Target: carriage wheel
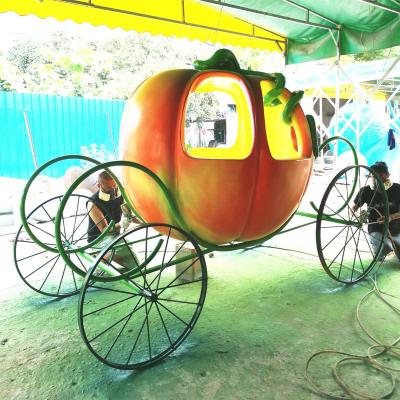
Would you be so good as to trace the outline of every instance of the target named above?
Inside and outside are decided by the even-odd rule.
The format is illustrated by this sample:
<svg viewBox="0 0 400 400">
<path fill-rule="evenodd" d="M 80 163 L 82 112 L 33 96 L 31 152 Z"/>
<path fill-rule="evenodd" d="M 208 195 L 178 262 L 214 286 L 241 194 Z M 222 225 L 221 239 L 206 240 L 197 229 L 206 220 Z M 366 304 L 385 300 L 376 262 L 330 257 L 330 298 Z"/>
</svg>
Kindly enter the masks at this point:
<svg viewBox="0 0 400 400">
<path fill-rule="evenodd" d="M 316 242 L 319 258 L 324 269 L 330 277 L 342 283 L 351 284 L 358 282 L 368 274 L 377 262 L 385 241 L 383 236 L 377 247 L 377 253 L 373 252 L 370 233 L 368 231 L 368 224 L 367 217 L 373 208 L 365 206 L 355 215 L 351 209 L 354 199 L 351 193 L 353 187 L 356 195 L 361 188 L 372 184 L 373 177 L 378 178 L 375 172 L 364 166 L 350 166 L 340 171 L 332 180 L 323 196 L 318 212 L 316 228 Z M 386 194 L 382 183 L 379 179 L 374 193 L 384 193 L 384 213 L 385 221 L 382 225 L 384 233 L 388 228 L 388 204 Z"/>
<path fill-rule="evenodd" d="M 58 297 L 63 297 L 75 294 L 79 291 L 83 278 L 74 272 L 65 264 L 57 250 L 54 232 L 54 217 L 60 203 L 62 196 L 56 196 L 46 201 L 38 206 L 27 216 L 26 221 L 38 242 L 31 239 L 23 226 L 19 227 L 14 244 L 14 260 L 17 271 L 22 280 L 32 289 L 44 295 Z M 69 218 L 65 218 L 63 225 L 63 236 L 68 237 L 72 236 L 78 225 L 77 216 L 74 216 L 75 226 L 71 231 Z M 42 248 L 41 244 L 45 244 L 46 248 Z"/>
<path fill-rule="evenodd" d="M 205 259 L 195 240 L 180 228 L 165 224 L 145 224 L 126 232 L 119 236 L 101 252 L 86 277 L 81 290 L 78 313 L 79 325 L 83 339 L 90 350 L 100 361 L 114 368 L 129 369 L 144 367 L 156 363 L 178 348 L 192 330 L 200 314 L 205 299 L 207 284 L 207 276 Z M 116 278 L 113 280 L 99 281 L 94 277 L 99 274 L 99 269 Z M 111 262 L 106 256 L 112 249 L 116 255 Z"/>
<path fill-rule="evenodd" d="M 21 197 L 20 211 L 22 223 L 26 232 L 32 240 L 38 244 L 43 248 L 51 252 L 53 251 L 53 247 L 46 244 L 46 240 L 43 242 L 40 241 L 40 235 L 38 236 L 36 231 L 31 229 L 31 225 L 27 222 L 27 214 L 31 214 L 30 207 L 32 204 L 32 199 L 30 195 L 32 186 L 39 183 L 44 178 L 46 180 L 51 176 L 60 176 L 60 172 L 65 171 L 75 163 L 79 162 L 79 166 L 83 163 L 96 165 L 101 164 L 97 160 L 81 155 L 67 155 L 52 159 L 41 166 L 36 170 L 27 182 Z M 63 194 L 64 190 L 60 188 L 57 189 L 60 190 L 59 195 Z"/>
</svg>

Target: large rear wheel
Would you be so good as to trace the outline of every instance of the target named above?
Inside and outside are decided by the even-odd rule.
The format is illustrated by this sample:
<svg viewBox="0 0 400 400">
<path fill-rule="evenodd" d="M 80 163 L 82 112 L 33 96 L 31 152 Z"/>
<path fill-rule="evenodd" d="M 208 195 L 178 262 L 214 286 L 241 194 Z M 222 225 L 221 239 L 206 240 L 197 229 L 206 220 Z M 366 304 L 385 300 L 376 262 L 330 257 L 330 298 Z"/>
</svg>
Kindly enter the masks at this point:
<svg viewBox="0 0 400 400">
<path fill-rule="evenodd" d="M 316 241 L 319 258 L 324 269 L 330 277 L 342 283 L 353 284 L 364 278 L 372 269 L 376 263 L 383 248 L 388 227 L 388 201 L 383 185 L 376 173 L 366 166 L 350 166 L 340 171 L 332 180 L 323 196 L 318 213 L 316 228 Z M 371 243 L 372 237 L 368 229 L 368 216 L 376 210 L 369 206 L 365 206 L 355 214 L 351 209 L 354 201 L 353 194 L 357 194 L 362 187 L 372 186 L 373 178 L 377 179 L 378 184 L 375 190 L 374 194 L 384 193 L 381 213 L 384 218 L 382 229 L 384 233 L 378 243 L 375 252 Z"/>
<path fill-rule="evenodd" d="M 161 360 L 179 347 L 192 330 L 198 319 L 204 303 L 207 285 L 207 276 L 205 259 L 198 245 L 191 235 L 179 228 L 164 224 L 145 224 L 123 233 L 102 250 L 86 277 L 81 290 L 78 313 L 80 330 L 84 341 L 92 353 L 102 362 L 115 368 L 130 369 L 148 366 Z M 104 280 L 95 279 L 102 274 L 115 278 Z M 107 256 L 110 252 L 116 255 L 112 258 Z"/>
</svg>

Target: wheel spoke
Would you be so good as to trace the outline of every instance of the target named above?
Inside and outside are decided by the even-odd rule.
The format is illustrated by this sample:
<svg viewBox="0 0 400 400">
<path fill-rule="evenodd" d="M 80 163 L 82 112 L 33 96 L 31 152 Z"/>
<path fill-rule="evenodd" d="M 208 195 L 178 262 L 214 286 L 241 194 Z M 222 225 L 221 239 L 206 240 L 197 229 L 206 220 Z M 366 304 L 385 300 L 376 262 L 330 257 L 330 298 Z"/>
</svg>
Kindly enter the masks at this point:
<svg viewBox="0 0 400 400">
<path fill-rule="evenodd" d="M 79 325 L 84 341 L 92 352 L 102 361 L 110 366 L 126 369 L 150 365 L 162 359 L 175 350 L 192 330 L 203 306 L 207 286 L 204 256 L 195 242 L 187 233 L 178 228 L 165 224 L 143 224 L 118 236 L 116 240 L 108 244 L 99 254 L 84 283 L 79 302 Z M 101 268 L 100 262 L 105 262 L 113 268 L 109 260 L 104 260 L 105 254 L 116 252 L 121 249 L 133 267 L 134 275 L 112 274 L 105 269 L 101 278 L 97 275 Z M 193 259 L 186 259 L 179 270 L 172 268 L 179 264 L 179 253 L 188 242 L 194 250 Z M 197 277 L 194 281 L 186 282 L 177 281 L 196 264 Z M 150 229 L 165 233 L 165 237 L 161 240 L 159 235 L 150 235 Z M 132 285 L 133 293 L 120 287 Z M 90 282 L 97 279 L 102 280 L 101 284 L 97 282 Z M 135 272 L 142 265 L 140 274 Z M 94 310 L 93 303 L 98 305 Z M 177 242 L 176 237 L 182 239 Z"/>
<path fill-rule="evenodd" d="M 57 257 L 53 264 L 53 265 L 47 275 L 39 289 L 41 290 L 49 277 L 51 273 L 52 273 L 55 266 L 60 256 L 58 254 Z M 58 289 L 57 291 L 57 295 L 59 293 Z"/>
<path fill-rule="evenodd" d="M 102 331 L 94 337 L 92 339 L 88 340 L 89 342 L 89 343 L 95 340 L 114 327 L 126 319 L 131 317 L 131 315 L 135 313 L 145 306 L 143 305 L 141 306 L 135 310 L 134 310 L 123 317 L 104 330 Z"/>
<path fill-rule="evenodd" d="M 30 277 L 38 271 L 42 269 L 45 266 L 55 259 L 57 260 L 54 262 L 58 262 L 57 261 L 60 256 L 57 254 L 55 254 L 53 258 L 50 259 L 33 271 L 29 274 L 23 277 L 25 278 L 25 279 Z"/>
<path fill-rule="evenodd" d="M 47 252 L 47 250 L 42 250 L 44 251 L 41 251 L 25 257 L 17 259 L 16 261 L 18 262 L 28 259 L 30 259 L 38 255 L 39 255 L 43 254 Z M 34 242 L 29 242 L 32 243 Z"/>
<path fill-rule="evenodd" d="M 341 231 L 332 238 L 322 249 L 323 250 L 327 247 L 345 230 L 347 226 L 344 226 Z"/>
<path fill-rule="evenodd" d="M 105 358 L 107 358 L 117 342 L 121 335 L 131 318 L 133 314 L 131 314 L 124 324 L 114 341 L 110 347 L 106 355 L 105 354 Z M 134 310 L 136 309 L 141 300 L 141 298 L 139 298 L 137 303 L 136 304 L 134 308 Z"/>
<path fill-rule="evenodd" d="M 323 196 L 318 213 L 316 228 L 317 228 L 317 249 L 322 266 L 331 277 L 343 283 L 355 283 L 368 274 L 375 264 L 377 258 L 371 246 L 372 235 L 365 230 L 365 225 L 369 226 L 372 222 L 363 223 L 363 217 L 365 212 L 370 222 L 372 208 L 370 206 L 358 216 L 350 206 L 351 197 L 356 193 L 354 189 L 358 188 L 357 202 L 358 208 L 362 206 L 361 202 L 365 201 L 365 196 L 372 196 L 372 200 L 368 200 L 368 204 L 374 204 L 373 200 L 378 194 L 377 188 L 373 191 L 369 189 L 368 180 L 375 175 L 369 168 L 362 166 L 351 166 L 345 168 L 334 177 Z M 325 223 L 324 216 L 333 214 L 345 222 L 346 227 L 341 228 L 338 224 Z M 366 169 L 367 173 L 364 180 L 362 173 Z M 339 205 L 339 199 L 343 204 Z M 383 245 L 381 241 L 379 249 Z M 340 209 L 340 213 L 335 211 Z"/>
<path fill-rule="evenodd" d="M 148 310 L 147 304 L 148 305 L 147 299 L 145 299 L 146 318 L 145 317 L 146 323 L 148 343 L 148 349 L 149 359 L 153 358 L 152 357 L 151 344 L 150 330 L 149 325 L 149 318 L 148 318 L 151 307 L 153 303 L 152 302 Z M 146 235 L 147 233 L 147 228 L 146 230 Z M 146 241 L 147 243 L 147 240 Z"/>
<path fill-rule="evenodd" d="M 169 285 L 164 287 L 160 287 L 156 289 L 158 290 L 163 291 L 166 289 L 171 288 L 188 285 L 191 285 L 196 282 L 201 282 L 204 280 L 201 278 L 194 280 L 186 282 L 186 281 L 173 285 Z"/>
<path fill-rule="evenodd" d="M 148 318 L 148 313 L 146 313 L 146 317 L 143 322 L 141 326 L 138 334 L 135 341 L 129 354 L 128 361 L 127 359 L 126 365 L 128 365 L 138 342 L 141 334 L 145 325 L 146 322 Z M 145 298 L 145 304 L 147 304 L 147 300 Z"/>
<path fill-rule="evenodd" d="M 162 266 L 159 271 L 158 275 L 153 279 L 149 286 L 150 288 L 157 278 L 159 282 L 159 276 L 164 270 L 170 266 L 169 264 L 173 259 L 179 252 L 187 242 L 188 241 L 184 241 L 180 246 L 178 250 L 176 250 L 172 256 L 167 263 L 167 264 L 162 265 Z"/>
<path fill-rule="evenodd" d="M 131 295 L 136 293 L 120 290 L 115 289 L 111 288 L 107 288 L 102 286 L 91 285 L 91 288 L 94 288 L 103 291 L 115 292 L 116 293 L 128 294 Z"/>
<path fill-rule="evenodd" d="M 61 278 L 59 284 L 57 291 L 57 296 L 60 292 L 60 288 L 61 289 L 62 282 L 64 278 L 66 267 L 66 265 L 64 265 L 64 266 Z"/>
<path fill-rule="evenodd" d="M 50 228 L 55 228 L 55 218 L 52 213 L 59 205 L 62 196 L 56 196 L 47 200 L 38 206 L 25 217 L 28 224 L 35 233 L 41 233 L 42 237 L 53 239 L 49 243 L 39 239 L 35 235 L 35 242 L 30 238 L 25 240 L 24 235 L 28 235 L 21 225 L 16 236 L 14 254 L 15 265 L 22 280 L 32 289 L 42 294 L 57 297 L 62 297 L 69 296 L 78 292 L 81 283 L 80 276 L 73 271 L 69 272 L 67 264 L 61 262 L 60 255 L 56 250 L 55 237 L 55 233 Z M 66 218 L 63 218 L 64 223 L 60 226 L 63 232 L 60 232 L 62 240 L 66 237 L 65 232 L 67 228 L 66 222 Z M 38 220 L 43 221 L 43 214 L 45 214 L 47 223 L 41 224 L 36 223 Z M 75 217 L 72 216 L 68 218 L 71 228 Z M 55 250 L 43 249 L 43 245 L 50 247 Z M 27 255 L 27 249 L 31 250 L 31 254 Z"/>
<path fill-rule="evenodd" d="M 53 235 L 41 228 L 36 225 L 29 222 L 28 223 L 31 227 L 36 229 L 44 233 L 53 238 L 55 238 L 55 236 Z"/>
<path fill-rule="evenodd" d="M 162 316 L 162 314 L 160 310 L 157 301 L 155 304 L 163 327 L 169 342 L 172 347 L 173 345 L 173 343 L 169 334 L 164 320 Z"/>
<path fill-rule="evenodd" d="M 198 258 L 197 258 L 190 264 L 174 278 L 170 283 L 171 284 L 181 277 L 188 269 L 192 267 L 195 262 L 198 261 Z M 159 295 L 165 291 L 169 286 L 168 284 L 164 289 L 159 292 L 158 291 L 158 296 Z"/>
<path fill-rule="evenodd" d="M 189 324 L 183 320 L 173 312 L 167 307 L 162 304 L 163 303 L 157 302 L 158 304 L 171 314 L 177 319 L 184 324 L 184 325 L 189 326 Z"/>
<path fill-rule="evenodd" d="M 130 296 L 118 301 L 116 301 L 108 305 L 95 310 L 88 313 L 82 315 L 82 317 L 86 317 L 93 314 L 106 309 L 122 303 L 135 297 L 139 296 L 138 294 L 134 294 Z"/>
<path fill-rule="evenodd" d="M 328 267 L 329 268 L 336 259 L 342 252 L 346 247 L 348 243 L 349 243 L 352 238 L 352 237 L 351 235 L 350 239 L 347 239 L 348 236 L 346 234 L 346 239 L 345 243 L 342 248 L 339 252 L 335 257 L 331 263 Z"/>
<path fill-rule="evenodd" d="M 171 299 L 162 298 L 158 297 L 158 301 L 162 301 L 173 302 L 177 303 L 186 304 L 197 305 L 197 303 L 195 302 L 183 301 Z"/>
<path fill-rule="evenodd" d="M 49 218 L 49 222 L 51 221 L 53 224 L 53 228 L 55 224 L 55 218 L 50 216 L 50 215 L 44 206 L 44 204 L 42 204 L 41 208 L 42 208 Z M 63 236 L 65 240 L 65 235 L 63 235 Z M 52 237 L 54 237 L 53 235 Z"/>
</svg>

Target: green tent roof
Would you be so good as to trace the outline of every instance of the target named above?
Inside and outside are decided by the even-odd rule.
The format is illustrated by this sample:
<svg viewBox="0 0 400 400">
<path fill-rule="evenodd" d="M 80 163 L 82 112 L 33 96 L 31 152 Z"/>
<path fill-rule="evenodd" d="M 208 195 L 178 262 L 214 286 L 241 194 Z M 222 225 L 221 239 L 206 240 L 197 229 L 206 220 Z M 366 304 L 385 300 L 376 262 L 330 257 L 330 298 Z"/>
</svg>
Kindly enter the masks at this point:
<svg viewBox="0 0 400 400">
<path fill-rule="evenodd" d="M 394 0 L 232 0 L 227 0 L 223 2 L 208 0 L 201 0 L 250 23 L 288 38 L 287 57 L 287 63 L 292 64 L 335 56 L 337 52 L 335 41 L 339 41 L 340 54 L 354 54 L 372 50 L 388 48 L 400 45 L 400 0 Z"/>
</svg>

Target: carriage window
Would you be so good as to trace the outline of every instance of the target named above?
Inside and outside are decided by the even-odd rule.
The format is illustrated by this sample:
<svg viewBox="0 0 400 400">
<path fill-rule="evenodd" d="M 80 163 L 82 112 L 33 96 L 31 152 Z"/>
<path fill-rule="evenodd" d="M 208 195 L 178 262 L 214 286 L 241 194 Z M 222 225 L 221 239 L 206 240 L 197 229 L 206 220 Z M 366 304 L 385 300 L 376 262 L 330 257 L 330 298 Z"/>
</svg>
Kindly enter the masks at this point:
<svg viewBox="0 0 400 400">
<path fill-rule="evenodd" d="M 250 154 L 253 143 L 253 118 L 251 110 L 251 105 L 247 89 L 239 77 L 233 76 L 216 76 L 205 78 L 203 74 L 193 84 L 186 103 L 184 119 L 184 148 L 189 155 L 196 158 L 221 159 L 244 159 Z"/>
<path fill-rule="evenodd" d="M 264 106 L 264 113 L 265 127 L 269 149 L 273 158 L 279 160 L 296 160 L 310 157 L 309 146 L 305 146 L 303 134 L 305 133 L 301 131 L 301 127 L 297 126 L 295 120 L 293 126 L 290 126 L 283 122 L 282 117 L 282 113 L 285 105 L 281 104 L 276 106 Z M 263 96 L 271 90 L 275 85 L 269 81 L 262 81 L 261 86 L 262 94 Z"/>
</svg>

